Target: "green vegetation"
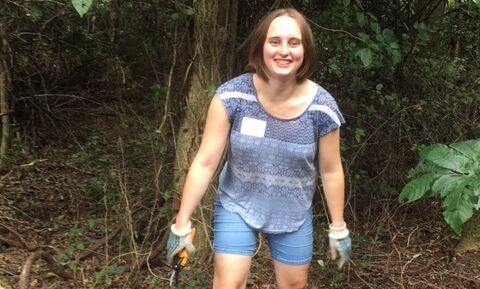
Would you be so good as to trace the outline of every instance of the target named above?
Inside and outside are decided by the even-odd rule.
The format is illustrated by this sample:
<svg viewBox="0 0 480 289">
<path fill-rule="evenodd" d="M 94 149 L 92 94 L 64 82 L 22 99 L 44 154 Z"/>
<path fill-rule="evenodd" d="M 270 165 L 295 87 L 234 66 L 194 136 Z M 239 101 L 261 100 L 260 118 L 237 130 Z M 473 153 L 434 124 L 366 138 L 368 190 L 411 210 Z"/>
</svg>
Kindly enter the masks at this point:
<svg viewBox="0 0 480 289">
<path fill-rule="evenodd" d="M 325 235 L 326 214 L 320 193 L 314 203 L 316 234 L 311 288 L 422 288 L 429 284 L 436 288 L 477 288 L 480 283 L 471 276 L 479 276 L 478 255 L 451 256 L 460 236 L 478 240 L 480 105 L 480 4 L 478 0 L 353 1 L 225 0 L 218 1 L 166 0 L 138 1 L 134 0 L 0 1 L 0 110 L 2 138 L 0 151 L 0 287 L 17 287 L 21 269 L 36 250 L 48 250 L 61 269 L 74 275 L 74 279 L 54 274 L 48 262 L 36 260 L 29 275 L 32 288 L 167 288 L 169 270 L 164 261 L 163 238 L 176 208 L 181 183 L 202 135 L 202 117 L 209 99 L 220 82 L 242 72 L 246 61 L 249 32 L 261 16 L 274 7 L 291 6 L 303 11 L 312 25 L 320 63 L 313 79 L 335 96 L 347 122 L 342 129 L 342 152 L 346 177 L 347 205 L 345 215 L 353 235 L 353 261 L 345 272 L 337 272 L 326 254 Z M 203 246 L 181 276 L 182 288 L 209 288 L 212 273 L 209 235 L 205 233 Z M 275 282 L 271 277 L 268 252 L 260 249 L 254 261 L 249 288 L 266 288 Z M 206 201 L 194 222 L 208 233 L 210 229 L 211 202 Z"/>
<path fill-rule="evenodd" d="M 443 145 L 434 145 L 424 148 L 420 153 L 420 161 L 418 165 L 409 172 L 409 177 L 414 178 L 404 188 L 399 196 L 400 200 L 407 200 L 411 203 L 422 198 L 435 197 L 441 197 L 443 201 L 443 217 L 457 235 L 461 235 L 462 230 L 461 225 L 471 218 L 475 210 L 480 210 L 480 140 L 468 141 L 450 144 L 449 146 Z"/>
</svg>

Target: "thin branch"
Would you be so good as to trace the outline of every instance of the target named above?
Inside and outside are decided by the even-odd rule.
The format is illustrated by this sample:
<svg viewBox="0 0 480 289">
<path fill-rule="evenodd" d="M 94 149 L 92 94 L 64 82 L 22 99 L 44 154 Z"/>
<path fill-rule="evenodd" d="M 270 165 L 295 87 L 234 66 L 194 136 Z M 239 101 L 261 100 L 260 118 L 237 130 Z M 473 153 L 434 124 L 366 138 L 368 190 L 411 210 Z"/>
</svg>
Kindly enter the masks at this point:
<svg viewBox="0 0 480 289">
<path fill-rule="evenodd" d="M 117 226 L 117 228 L 111 232 L 106 236 L 103 238 L 98 240 L 92 245 L 87 249 L 82 252 L 78 257 L 78 260 L 83 260 L 87 258 L 92 255 L 95 251 L 104 245 L 122 231 L 123 227 L 123 226 L 119 225 L 121 226 Z"/>
<path fill-rule="evenodd" d="M 339 29 L 335 29 L 329 28 L 322 26 L 319 24 L 307 18 L 308 21 L 316 27 L 320 28 L 320 29 L 332 32 L 339 32 L 344 33 L 348 35 L 353 38 L 358 39 L 356 40 L 360 40 L 362 39 L 345 30 Z"/>
</svg>

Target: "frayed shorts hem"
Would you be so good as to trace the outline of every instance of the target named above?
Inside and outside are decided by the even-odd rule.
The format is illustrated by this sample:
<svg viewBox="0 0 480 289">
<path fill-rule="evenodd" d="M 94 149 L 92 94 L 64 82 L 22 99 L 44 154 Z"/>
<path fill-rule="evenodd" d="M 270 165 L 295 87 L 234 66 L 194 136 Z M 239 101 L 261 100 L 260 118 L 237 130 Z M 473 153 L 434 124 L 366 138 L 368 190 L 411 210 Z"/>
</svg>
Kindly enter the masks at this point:
<svg viewBox="0 0 480 289">
<path fill-rule="evenodd" d="M 252 252 L 239 250 L 234 250 L 216 249 L 214 247 L 214 253 L 224 254 L 235 255 L 248 256 L 252 256 L 253 254 Z"/>
<path fill-rule="evenodd" d="M 305 260 L 297 261 L 293 261 L 280 258 L 275 258 L 277 257 L 273 256 L 272 257 L 274 260 L 279 262 L 283 264 L 290 265 L 303 265 L 311 263 L 312 259 L 313 258 L 309 258 Z"/>
</svg>

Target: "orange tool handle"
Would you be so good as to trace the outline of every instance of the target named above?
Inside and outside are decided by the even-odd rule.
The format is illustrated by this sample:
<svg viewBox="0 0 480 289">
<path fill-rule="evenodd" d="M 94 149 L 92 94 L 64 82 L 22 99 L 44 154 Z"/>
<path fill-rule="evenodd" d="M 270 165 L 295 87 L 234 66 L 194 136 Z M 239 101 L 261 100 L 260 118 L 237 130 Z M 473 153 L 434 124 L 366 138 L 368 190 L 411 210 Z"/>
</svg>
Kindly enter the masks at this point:
<svg viewBox="0 0 480 289">
<path fill-rule="evenodd" d="M 188 256 L 188 251 L 184 248 L 179 254 L 180 261 L 180 265 L 181 267 L 185 267 L 187 265 L 188 261 L 189 254 Z M 193 240 L 195 236 L 196 230 L 195 228 L 192 228 L 191 235 Z"/>
</svg>

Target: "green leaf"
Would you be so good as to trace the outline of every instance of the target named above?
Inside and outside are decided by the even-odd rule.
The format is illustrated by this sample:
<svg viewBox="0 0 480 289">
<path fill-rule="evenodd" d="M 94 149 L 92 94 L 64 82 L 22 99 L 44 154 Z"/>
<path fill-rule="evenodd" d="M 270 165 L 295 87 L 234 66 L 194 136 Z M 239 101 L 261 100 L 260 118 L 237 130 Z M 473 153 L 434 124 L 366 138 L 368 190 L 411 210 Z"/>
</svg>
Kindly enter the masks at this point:
<svg viewBox="0 0 480 289">
<path fill-rule="evenodd" d="M 415 179 L 414 179 L 405 185 L 398 197 L 400 201 L 406 200 L 409 202 L 413 202 L 423 197 L 425 194 L 430 192 L 433 182 L 437 180 L 439 176 L 436 174 L 427 174 Z"/>
<path fill-rule="evenodd" d="M 391 55 L 393 64 L 397 64 L 401 62 L 401 54 L 399 50 L 397 49 L 395 49 L 391 51 Z"/>
<path fill-rule="evenodd" d="M 473 160 L 479 158 L 480 154 L 480 140 L 471 140 L 467 141 L 450 144 L 450 147 L 459 152 L 465 156 Z"/>
<path fill-rule="evenodd" d="M 461 194 L 455 195 L 453 194 L 448 196 L 444 201 L 448 206 L 448 208 L 454 208 L 452 209 L 448 209 L 443 212 L 444 219 L 454 232 L 460 237 L 462 230 L 461 225 L 467 221 L 473 214 L 473 204 L 469 201 L 464 199 Z"/>
<path fill-rule="evenodd" d="M 366 134 L 364 129 L 360 128 L 356 128 L 355 131 L 355 138 L 357 142 L 357 143 L 361 143 L 364 138 Z"/>
<path fill-rule="evenodd" d="M 480 197 L 477 197 L 477 199 L 473 204 L 474 209 L 476 210 L 480 210 Z"/>
<path fill-rule="evenodd" d="M 370 40 L 370 36 L 368 34 L 361 32 L 357 33 L 357 34 L 361 39 L 364 42 L 369 42 Z"/>
<path fill-rule="evenodd" d="M 375 22 L 373 22 L 370 24 L 370 28 L 377 34 L 381 33 L 381 29 L 379 24 Z"/>
<path fill-rule="evenodd" d="M 420 152 L 420 156 L 423 160 L 427 160 L 432 162 L 438 166 L 444 168 L 451 170 L 458 173 L 467 173 L 466 169 L 467 163 L 470 161 L 466 157 L 458 153 L 454 150 L 444 145 L 441 144 L 437 145 L 433 145 L 426 148 Z"/>
<path fill-rule="evenodd" d="M 82 242 L 80 242 L 76 244 L 76 249 L 80 251 L 84 250 L 85 248 L 85 244 Z"/>
<path fill-rule="evenodd" d="M 397 43 L 397 38 L 392 30 L 386 28 L 382 31 L 382 35 L 387 43 L 391 44 L 393 43 Z"/>
<path fill-rule="evenodd" d="M 356 18 L 357 22 L 358 23 L 360 27 L 364 27 L 366 22 L 365 17 L 366 16 L 362 13 L 357 12 L 356 14 Z"/>
<path fill-rule="evenodd" d="M 375 40 L 376 38 L 377 42 L 381 43 L 385 43 L 385 41 L 384 37 L 380 34 L 376 34 Z"/>
<path fill-rule="evenodd" d="M 172 21 L 175 21 L 179 19 L 180 18 L 180 14 L 175 12 L 173 13 L 169 16 Z"/>
<path fill-rule="evenodd" d="M 372 64 L 373 54 L 372 50 L 369 48 L 364 48 L 360 50 L 355 54 L 359 56 L 365 68 L 371 65 Z"/>
<path fill-rule="evenodd" d="M 167 89 L 159 84 L 155 84 L 151 86 L 150 87 L 150 92 L 152 93 L 152 97 L 154 101 L 159 101 L 167 96 Z"/>
<path fill-rule="evenodd" d="M 350 0 L 343 0 L 343 4 L 345 8 L 346 7 L 350 5 Z"/>
<path fill-rule="evenodd" d="M 473 195 L 478 196 L 480 196 L 480 178 L 477 177 L 479 176 L 474 176 L 473 179 L 470 184 L 470 187 L 473 193 Z"/>
<path fill-rule="evenodd" d="M 421 161 L 412 169 L 410 169 L 407 175 L 408 178 L 413 178 L 420 174 L 425 173 L 430 173 L 434 171 L 438 167 L 434 164 L 430 162 L 426 161 Z"/>
<path fill-rule="evenodd" d="M 208 86 L 205 92 L 206 92 L 209 97 L 213 97 L 215 95 L 216 91 L 216 87 L 212 85 Z"/>
<path fill-rule="evenodd" d="M 71 2 L 78 14 L 82 17 L 87 13 L 90 8 L 92 4 L 92 0 L 72 0 Z"/>
<path fill-rule="evenodd" d="M 471 176 L 461 175 L 452 175 L 444 175 L 440 177 L 436 180 L 432 186 L 432 190 L 438 193 L 443 197 L 444 197 L 450 194 L 461 194 L 466 188 L 466 187 L 472 180 Z"/>
<path fill-rule="evenodd" d="M 27 15 L 32 17 L 34 21 L 40 20 L 42 18 L 43 14 L 42 10 L 37 5 L 33 4 L 29 7 L 29 12 L 31 13 L 27 14 Z"/>
<path fill-rule="evenodd" d="M 195 13 L 194 9 L 190 7 L 185 11 L 185 14 L 189 16 L 193 16 Z"/>
<path fill-rule="evenodd" d="M 420 174 L 429 173 L 436 173 L 437 175 L 450 174 L 451 170 L 441 167 L 440 167 L 434 163 L 427 160 L 421 160 L 417 165 L 417 166 L 409 171 L 407 177 L 412 178 Z"/>
<path fill-rule="evenodd" d="M 395 50 L 399 50 L 400 47 L 399 46 L 397 42 L 393 42 L 389 44 L 391 45 L 389 46 L 390 48 Z"/>
</svg>

